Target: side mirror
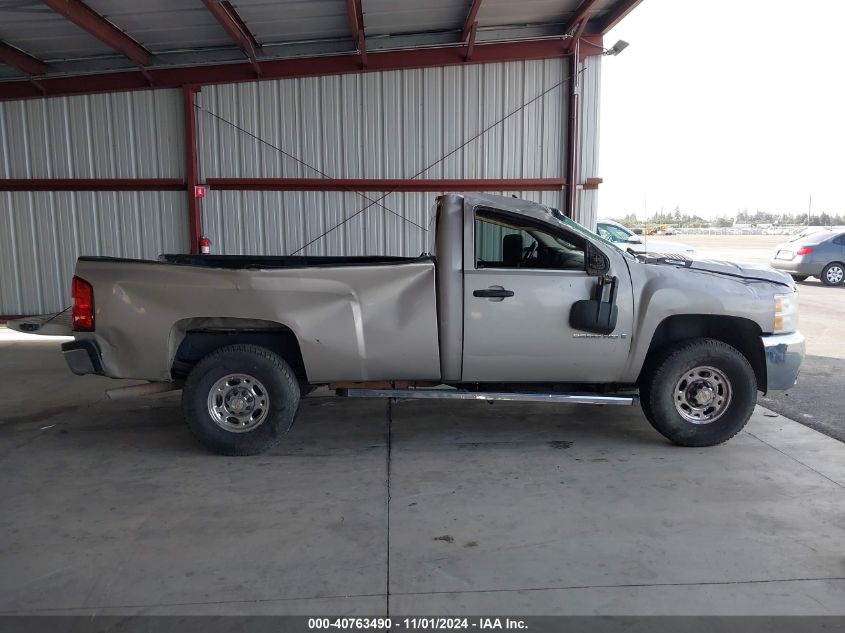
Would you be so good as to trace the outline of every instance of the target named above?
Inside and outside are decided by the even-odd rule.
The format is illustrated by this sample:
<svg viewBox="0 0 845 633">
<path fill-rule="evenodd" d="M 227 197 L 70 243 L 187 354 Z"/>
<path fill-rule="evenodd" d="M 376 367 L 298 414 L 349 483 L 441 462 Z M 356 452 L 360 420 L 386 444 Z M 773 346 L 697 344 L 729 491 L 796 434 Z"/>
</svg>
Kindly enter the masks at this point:
<svg viewBox="0 0 845 633">
<path fill-rule="evenodd" d="M 570 326 L 574 329 L 598 334 L 607 335 L 612 333 L 616 327 L 618 315 L 618 309 L 615 304 L 617 292 L 618 278 L 601 276 L 594 292 L 594 298 L 576 301 L 571 308 L 570 317 Z"/>
<path fill-rule="evenodd" d="M 627 238 L 627 243 L 632 244 L 642 244 L 642 240 L 636 235 L 632 235 Z"/>
<path fill-rule="evenodd" d="M 606 256 L 590 242 L 587 242 L 586 250 L 585 254 L 586 258 L 585 268 L 588 275 L 595 276 L 601 276 L 606 274 L 609 270 L 610 265 Z"/>
</svg>

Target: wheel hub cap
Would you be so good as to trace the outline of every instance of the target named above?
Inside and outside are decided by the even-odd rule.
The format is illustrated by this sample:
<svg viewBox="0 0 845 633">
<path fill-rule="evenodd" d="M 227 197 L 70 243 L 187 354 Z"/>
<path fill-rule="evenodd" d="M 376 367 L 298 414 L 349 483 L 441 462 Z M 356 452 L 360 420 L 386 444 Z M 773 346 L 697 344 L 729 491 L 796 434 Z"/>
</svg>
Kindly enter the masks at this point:
<svg viewBox="0 0 845 633">
<path fill-rule="evenodd" d="M 264 422 L 268 414 L 270 403 L 267 391 L 263 384 L 254 377 L 246 374 L 230 374 L 218 380 L 210 389 L 207 402 L 209 415 L 218 426 L 230 432 L 244 432 L 252 430 Z"/>
<path fill-rule="evenodd" d="M 695 394 L 695 398 L 696 402 L 700 405 L 705 405 L 712 401 L 714 396 L 714 392 L 711 388 L 707 387 L 703 387 Z"/>
<path fill-rule="evenodd" d="M 684 373 L 677 382 L 674 392 L 674 402 L 677 412 L 686 420 L 695 424 L 707 424 L 715 421 L 723 415 L 730 405 L 732 394 L 730 382 L 722 371 L 713 367 L 705 366 L 700 366 L 691 369 Z"/>
</svg>

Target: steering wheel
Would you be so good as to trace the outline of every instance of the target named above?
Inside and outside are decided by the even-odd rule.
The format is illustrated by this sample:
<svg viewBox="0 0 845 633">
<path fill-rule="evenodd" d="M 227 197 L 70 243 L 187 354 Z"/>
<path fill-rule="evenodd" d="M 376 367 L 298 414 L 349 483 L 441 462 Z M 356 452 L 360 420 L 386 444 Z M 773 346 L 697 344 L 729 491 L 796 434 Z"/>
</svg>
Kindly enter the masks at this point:
<svg viewBox="0 0 845 633">
<path fill-rule="evenodd" d="M 538 241 L 534 240 L 531 245 L 526 248 L 522 258 L 521 263 L 523 264 L 527 263 L 530 258 L 532 257 L 538 246 Z"/>
</svg>

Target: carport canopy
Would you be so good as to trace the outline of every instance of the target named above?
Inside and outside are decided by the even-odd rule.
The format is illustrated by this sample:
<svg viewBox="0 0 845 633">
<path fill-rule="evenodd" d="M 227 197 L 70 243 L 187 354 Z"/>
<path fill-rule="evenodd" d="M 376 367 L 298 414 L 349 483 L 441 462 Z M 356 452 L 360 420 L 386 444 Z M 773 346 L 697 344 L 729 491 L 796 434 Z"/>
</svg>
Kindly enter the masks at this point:
<svg viewBox="0 0 845 633">
<path fill-rule="evenodd" d="M 641 0 L 429 0 L 308 0 L 149 0 L 129 3 L 117 0 L 16 0 L 0 4 L 0 99 L 212 83 L 360 71 L 445 65 L 476 57 L 475 61 L 499 61 L 548 57 L 551 49 L 566 55 L 577 40 L 599 48 L 602 35 L 620 21 Z"/>
</svg>

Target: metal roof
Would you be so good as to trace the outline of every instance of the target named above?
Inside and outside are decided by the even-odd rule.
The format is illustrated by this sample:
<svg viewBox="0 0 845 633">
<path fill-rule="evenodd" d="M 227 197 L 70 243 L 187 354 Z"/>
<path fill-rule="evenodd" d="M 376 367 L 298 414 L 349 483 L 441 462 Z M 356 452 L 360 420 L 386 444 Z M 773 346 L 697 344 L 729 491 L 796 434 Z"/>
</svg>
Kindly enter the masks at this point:
<svg viewBox="0 0 845 633">
<path fill-rule="evenodd" d="M 0 81 L 94 74 L 118 71 L 147 70 L 243 62 L 250 58 L 259 75 L 262 61 L 348 54 L 360 54 L 366 67 L 366 52 L 448 47 L 568 37 L 578 34 L 603 34 L 637 4 L 639 0 L 230 0 L 147 0 L 136 2 L 119 0 L 0 0 Z M 250 42 L 258 45 L 253 51 Z"/>
</svg>

